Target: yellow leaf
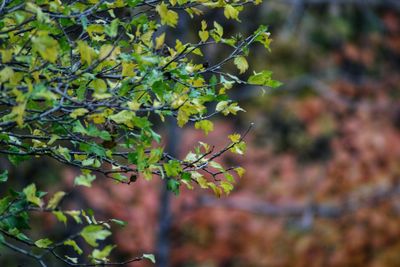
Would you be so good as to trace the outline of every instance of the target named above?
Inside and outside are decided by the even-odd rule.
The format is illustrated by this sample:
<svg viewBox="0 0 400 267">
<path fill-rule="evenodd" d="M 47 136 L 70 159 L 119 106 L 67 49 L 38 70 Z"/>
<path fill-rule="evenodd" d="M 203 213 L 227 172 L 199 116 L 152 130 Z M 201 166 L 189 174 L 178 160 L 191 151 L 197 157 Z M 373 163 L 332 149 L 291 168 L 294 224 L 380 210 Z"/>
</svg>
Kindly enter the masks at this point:
<svg viewBox="0 0 400 267">
<path fill-rule="evenodd" d="M 109 60 L 115 60 L 117 56 L 121 53 L 120 47 L 116 47 L 112 45 L 108 44 L 104 45 L 100 48 L 99 56 L 99 60 L 105 59 L 106 58 Z"/>
<path fill-rule="evenodd" d="M 234 143 L 236 143 L 240 141 L 241 135 L 239 134 L 231 134 L 233 135 L 229 135 L 228 138 Z"/>
<path fill-rule="evenodd" d="M 172 27 L 175 27 L 177 24 L 179 16 L 178 15 L 175 11 L 169 10 L 168 10 L 167 6 L 163 1 L 162 3 L 156 6 L 156 10 L 160 16 L 161 20 L 161 23 L 164 24 L 168 25 Z"/>
<path fill-rule="evenodd" d="M 163 45 L 165 41 L 165 33 L 162 34 L 158 37 L 156 39 L 156 44 L 155 48 L 156 50 L 160 49 Z"/>
</svg>

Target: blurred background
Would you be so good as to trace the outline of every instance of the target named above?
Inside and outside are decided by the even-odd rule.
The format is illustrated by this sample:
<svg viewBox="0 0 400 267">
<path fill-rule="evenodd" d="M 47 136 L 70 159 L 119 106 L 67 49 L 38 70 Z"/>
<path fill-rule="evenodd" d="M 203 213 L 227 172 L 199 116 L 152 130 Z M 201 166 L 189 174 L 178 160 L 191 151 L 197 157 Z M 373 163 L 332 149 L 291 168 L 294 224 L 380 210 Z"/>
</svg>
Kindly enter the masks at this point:
<svg viewBox="0 0 400 267">
<path fill-rule="evenodd" d="M 68 207 L 92 207 L 100 217 L 121 218 L 129 223 L 126 227 L 116 230 L 115 239 L 119 249 L 118 259 L 145 252 L 156 252 L 159 267 L 383 267 L 400 266 L 400 0 L 265 0 L 261 6 L 249 6 L 240 16 L 242 23 L 227 22 L 220 12 L 206 14 L 209 20 L 225 21 L 228 36 L 239 32 L 245 35 L 251 33 L 261 24 L 269 25 L 273 41 L 270 53 L 266 53 L 259 47 L 253 47 L 249 61 L 254 70 L 268 69 L 274 71 L 274 78 L 283 82 L 283 86 L 277 89 L 264 91 L 259 88 L 237 88 L 232 91 L 232 97 L 238 100 L 247 111 L 232 119 L 216 118 L 214 132 L 205 137 L 201 132 L 190 129 L 169 129 L 170 147 L 176 154 L 185 155 L 199 139 L 213 145 L 225 144 L 227 134 L 245 131 L 252 121 L 256 125 L 247 137 L 248 151 L 244 157 L 226 156 L 220 161 L 230 165 L 242 164 L 247 171 L 230 196 L 218 199 L 210 193 L 183 189 L 179 197 L 168 195 L 158 179 L 148 182 L 139 179 L 133 186 L 118 185 L 99 179 L 94 188 L 74 190 L 69 197 Z M 52 181 L 55 186 L 50 191 L 71 188 L 77 172 L 43 160 L 38 168 L 27 163 L 13 173 L 26 178 L 20 184 L 27 184 L 30 179 L 44 185 Z M 198 32 L 191 32 L 199 21 L 183 20 L 175 34 L 180 38 L 194 39 Z M 62 232 L 66 229 L 51 217 L 37 220 L 48 231 Z M 220 55 L 221 51 L 211 49 L 204 53 L 211 61 Z M 130 266 L 152 266 L 147 263 L 139 262 Z"/>
</svg>

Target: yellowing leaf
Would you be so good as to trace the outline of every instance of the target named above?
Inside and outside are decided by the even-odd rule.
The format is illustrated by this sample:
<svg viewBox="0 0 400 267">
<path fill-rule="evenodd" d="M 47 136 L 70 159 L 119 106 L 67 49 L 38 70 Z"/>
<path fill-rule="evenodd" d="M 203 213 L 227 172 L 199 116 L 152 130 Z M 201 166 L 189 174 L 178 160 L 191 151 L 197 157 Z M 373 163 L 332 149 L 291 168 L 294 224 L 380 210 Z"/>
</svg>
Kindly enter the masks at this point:
<svg viewBox="0 0 400 267">
<path fill-rule="evenodd" d="M 197 182 L 202 189 L 206 189 L 209 188 L 208 182 L 204 177 L 200 175 L 201 176 L 198 176 L 195 178 Z"/>
<path fill-rule="evenodd" d="M 139 109 L 141 105 L 141 103 L 134 101 L 130 101 L 128 102 L 127 103 L 128 107 L 133 111 L 135 111 Z"/>
<path fill-rule="evenodd" d="M 199 31 L 199 36 L 202 42 L 206 42 L 208 40 L 209 36 L 209 32 L 205 30 L 201 30 L 203 31 Z"/>
<path fill-rule="evenodd" d="M 53 243 L 50 239 L 46 238 L 44 239 L 37 240 L 34 244 L 38 247 L 41 248 L 47 248 Z"/>
<path fill-rule="evenodd" d="M 103 240 L 108 237 L 112 233 L 108 230 L 104 229 L 104 226 L 100 225 L 91 225 L 87 226 L 82 230 L 80 234 L 85 240 L 88 244 L 94 247 L 98 246 L 97 240 Z"/>
<path fill-rule="evenodd" d="M 222 196 L 222 189 L 214 184 L 214 183 L 209 182 L 208 185 L 213 191 L 215 196 L 219 198 Z"/>
<path fill-rule="evenodd" d="M 15 74 L 14 70 L 10 67 L 7 67 L 3 68 L 0 72 L 0 83 L 3 83 L 11 79 L 14 75 Z"/>
<path fill-rule="evenodd" d="M 89 187 L 91 187 L 92 182 L 96 179 L 96 177 L 95 175 L 87 174 L 83 174 L 81 175 L 76 177 L 74 181 L 74 185 L 79 185 Z"/>
<path fill-rule="evenodd" d="M 174 27 L 177 25 L 178 19 L 179 18 L 177 13 L 175 11 L 169 10 L 168 10 L 167 6 L 163 1 L 162 3 L 156 6 L 156 10 L 160 16 L 161 20 L 161 23 L 164 24 Z"/>
<path fill-rule="evenodd" d="M 87 26 L 86 30 L 88 33 L 91 39 L 95 40 L 95 38 L 99 38 L 97 37 L 101 36 L 105 37 L 103 33 L 104 33 L 104 26 L 99 24 L 92 24 L 88 26 Z"/>
<path fill-rule="evenodd" d="M 27 201 L 32 203 L 40 207 L 41 207 L 43 203 L 41 199 L 40 198 L 36 196 L 36 185 L 34 184 L 30 184 L 30 185 L 26 187 L 23 189 L 23 193 L 25 194 Z"/>
<path fill-rule="evenodd" d="M 246 149 L 246 144 L 244 142 L 240 142 L 236 144 L 229 150 L 233 153 L 243 155 L 245 153 Z"/>
<path fill-rule="evenodd" d="M 240 20 L 238 19 L 239 11 L 231 5 L 227 4 L 224 9 L 224 14 L 227 19 L 233 19 Z"/>
<path fill-rule="evenodd" d="M 216 111 L 219 112 L 227 108 L 227 107 L 229 103 L 228 101 L 220 101 L 216 106 Z"/>
<path fill-rule="evenodd" d="M 135 116 L 135 113 L 131 111 L 125 110 L 123 110 L 116 114 L 109 116 L 109 120 L 110 119 L 119 124 L 124 124 L 127 126 L 132 128 L 133 126 L 133 120 Z"/>
<path fill-rule="evenodd" d="M 92 258 L 98 260 L 100 260 L 104 262 L 107 262 L 108 259 L 107 259 L 113 248 L 115 248 L 115 245 L 107 245 L 107 246 L 102 249 L 103 250 L 94 249 L 91 255 Z"/>
<path fill-rule="evenodd" d="M 225 116 L 231 113 L 232 114 L 237 115 L 235 114 L 239 111 L 246 111 L 240 107 L 239 107 L 237 103 L 233 103 L 229 105 L 229 102 L 227 101 L 222 101 L 217 104 L 216 109 L 217 112 L 222 112 Z"/>
<path fill-rule="evenodd" d="M 70 112 L 70 117 L 74 119 L 76 119 L 76 118 L 84 115 L 85 114 L 89 112 L 87 109 L 83 108 L 77 108 L 79 109 L 75 109 L 71 114 Z"/>
<path fill-rule="evenodd" d="M 54 195 L 49 201 L 46 208 L 49 209 L 53 209 L 57 208 L 58 205 L 62 199 L 66 194 L 65 192 L 61 191 L 58 192 L 54 194 Z"/>
<path fill-rule="evenodd" d="M 54 63 L 57 59 L 60 48 L 58 42 L 54 39 L 51 37 L 47 35 L 42 35 L 44 36 L 33 37 L 32 40 L 32 46 L 33 50 L 39 53 L 42 58 L 51 62 Z"/>
<path fill-rule="evenodd" d="M 64 214 L 63 212 L 59 211 L 54 211 L 52 212 L 53 214 L 57 219 L 59 221 L 65 224 L 67 223 L 67 218 Z"/>
<path fill-rule="evenodd" d="M 109 44 L 105 44 L 107 45 L 104 45 L 100 48 L 99 57 L 100 60 L 105 59 L 111 60 L 115 60 L 117 57 L 121 52 L 121 51 L 120 47 L 114 46 Z"/>
<path fill-rule="evenodd" d="M 101 79 L 97 79 L 93 80 L 90 84 L 94 89 L 96 93 L 105 93 L 107 90 L 107 85 L 105 81 Z"/>
<path fill-rule="evenodd" d="M 133 77 L 135 76 L 135 72 L 134 71 L 136 66 L 138 66 L 134 63 L 127 62 L 123 62 L 122 65 L 122 76 L 127 77 Z"/>
<path fill-rule="evenodd" d="M 202 31 L 206 30 L 207 26 L 207 22 L 204 20 L 202 20 L 201 23 L 201 29 Z"/>
<path fill-rule="evenodd" d="M 234 59 L 234 64 L 236 65 L 240 72 L 240 74 L 244 73 L 248 68 L 249 66 L 247 61 L 245 57 L 241 56 L 239 56 Z"/>
<path fill-rule="evenodd" d="M 94 49 L 87 44 L 87 43 L 83 41 L 79 41 L 77 42 L 78 46 L 78 50 L 80 54 L 81 60 L 82 63 L 86 63 L 89 65 L 90 65 L 97 55 Z"/>
<path fill-rule="evenodd" d="M 241 167 L 238 167 L 233 170 L 235 170 L 239 177 L 243 177 L 243 176 L 245 173 L 245 169 Z"/>
<path fill-rule="evenodd" d="M 219 37 L 222 37 L 223 33 L 223 29 L 221 25 L 214 21 L 214 25 L 215 29 L 214 29 L 216 33 Z"/>
<path fill-rule="evenodd" d="M 6 63 L 10 62 L 12 58 L 13 50 L 11 49 L 3 49 L 1 50 L 0 50 L 2 61 L 2 63 Z"/>
<path fill-rule="evenodd" d="M 222 181 L 220 184 L 220 186 L 224 191 L 226 195 L 227 193 L 227 195 L 232 191 L 234 187 L 231 183 L 226 181 Z"/>
<path fill-rule="evenodd" d="M 206 133 L 204 134 L 208 135 L 208 133 L 214 130 L 214 126 L 212 122 L 208 120 L 203 120 L 195 123 L 195 128 L 197 129 L 201 129 Z"/>
</svg>

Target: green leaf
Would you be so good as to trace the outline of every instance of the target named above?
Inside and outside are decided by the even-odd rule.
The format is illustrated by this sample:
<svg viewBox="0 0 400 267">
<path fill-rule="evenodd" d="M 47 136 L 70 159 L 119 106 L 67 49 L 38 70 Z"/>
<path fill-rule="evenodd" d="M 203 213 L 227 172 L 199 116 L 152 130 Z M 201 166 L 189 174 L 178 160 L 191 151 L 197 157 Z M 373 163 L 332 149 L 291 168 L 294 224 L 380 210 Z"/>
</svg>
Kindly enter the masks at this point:
<svg viewBox="0 0 400 267">
<path fill-rule="evenodd" d="M 272 72 L 270 71 L 263 71 L 259 73 L 254 72 L 254 75 L 253 75 L 249 77 L 248 82 L 249 84 L 266 86 L 274 88 L 276 88 L 282 85 L 282 83 L 278 81 L 273 80 L 272 77 Z"/>
<path fill-rule="evenodd" d="M 144 254 L 141 256 L 145 259 L 146 259 L 150 260 L 154 265 L 156 262 L 156 260 L 154 255 L 152 254 Z"/>
<path fill-rule="evenodd" d="M 47 248 L 53 243 L 50 239 L 46 238 L 44 239 L 37 240 L 34 244 L 38 247 L 41 248 Z"/>
<path fill-rule="evenodd" d="M 76 252 L 80 255 L 83 253 L 82 249 L 77 245 L 76 241 L 72 240 L 73 239 L 69 239 L 67 240 L 62 244 L 69 246 L 71 246 L 74 250 Z"/>
<path fill-rule="evenodd" d="M 68 210 L 70 211 L 65 211 L 64 213 L 72 217 L 76 223 L 80 224 L 82 223 L 82 219 L 80 217 L 81 212 L 78 210 Z"/>
<path fill-rule="evenodd" d="M 176 160 L 169 160 L 168 163 L 163 164 L 163 166 L 167 175 L 167 176 L 171 177 L 175 177 L 179 175 L 179 174 L 182 170 L 182 168 L 180 162 Z"/>
<path fill-rule="evenodd" d="M 98 246 L 97 240 L 103 240 L 107 238 L 107 237 L 111 235 L 111 231 L 104 229 L 103 225 L 91 225 L 87 226 L 82 230 L 80 234 L 85 240 L 88 244 L 94 247 Z"/>
<path fill-rule="evenodd" d="M 72 161 L 71 160 L 70 150 L 68 148 L 59 146 L 57 150 L 56 149 L 57 154 L 61 155 L 62 157 L 68 161 Z"/>
<path fill-rule="evenodd" d="M 105 33 L 111 37 L 116 37 L 118 32 L 119 19 L 115 19 L 108 25 L 106 25 L 105 29 Z"/>
<path fill-rule="evenodd" d="M 78 263 L 78 259 L 77 258 L 73 258 L 66 255 L 63 256 L 70 262 L 74 264 L 77 264 Z"/>
<path fill-rule="evenodd" d="M 0 173 L 0 183 L 7 182 L 8 178 L 8 171 L 6 170 L 2 173 Z"/>
<path fill-rule="evenodd" d="M 176 195 L 179 195 L 179 191 L 180 183 L 178 180 L 172 179 L 168 179 L 167 184 L 167 189 L 172 192 Z"/>
<path fill-rule="evenodd" d="M 121 226 L 126 226 L 127 224 L 128 223 L 122 220 L 114 219 L 109 220 Z"/>
<path fill-rule="evenodd" d="M 58 221 L 59 221 L 65 224 L 67 223 L 67 218 L 63 212 L 59 211 L 53 211 L 52 213 L 54 214 Z"/>
</svg>

